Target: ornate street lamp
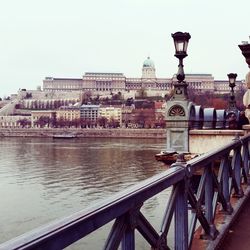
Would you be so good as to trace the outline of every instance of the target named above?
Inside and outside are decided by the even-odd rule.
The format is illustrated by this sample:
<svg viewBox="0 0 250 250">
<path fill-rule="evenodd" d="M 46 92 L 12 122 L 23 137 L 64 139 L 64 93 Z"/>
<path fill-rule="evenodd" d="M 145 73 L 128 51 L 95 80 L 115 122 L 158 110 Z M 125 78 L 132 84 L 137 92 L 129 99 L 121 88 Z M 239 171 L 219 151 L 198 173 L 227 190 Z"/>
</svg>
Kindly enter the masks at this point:
<svg viewBox="0 0 250 250">
<path fill-rule="evenodd" d="M 234 92 L 234 87 L 237 85 L 235 84 L 237 75 L 236 73 L 231 73 L 229 74 L 228 75 L 229 82 L 229 86 L 231 89 L 230 94 L 229 105 L 229 109 L 227 110 L 237 112 L 236 103 Z"/>
<path fill-rule="evenodd" d="M 179 60 L 178 71 L 176 75 L 177 79 L 174 82 L 174 94 L 171 99 L 167 101 L 165 114 L 166 128 L 166 152 L 174 153 L 175 152 L 181 153 L 185 153 L 189 152 L 189 130 L 191 126 L 191 122 L 193 119 L 194 110 L 194 106 L 192 102 L 188 100 L 187 87 L 188 84 L 184 81 L 185 77 L 183 67 L 183 60 L 187 55 L 187 49 L 189 40 L 191 37 L 189 33 L 177 32 L 172 35 L 174 41 L 175 49 L 175 55 Z"/>
<path fill-rule="evenodd" d="M 235 73 L 229 73 L 228 76 L 229 82 L 229 86 L 233 92 L 233 88 L 235 87 L 236 77 L 237 79 L 237 74 Z"/>
<path fill-rule="evenodd" d="M 183 63 L 183 59 L 187 56 L 187 48 L 189 40 L 191 37 L 189 33 L 177 32 L 173 34 L 172 35 L 174 41 L 175 49 L 175 55 L 179 60 L 179 62 L 177 76 L 176 76 L 178 81 L 179 82 L 174 84 L 174 94 L 173 99 L 184 99 L 184 100 L 188 99 L 187 90 L 187 84 L 188 83 L 184 82 L 185 76 L 183 67 L 184 67 Z"/>
</svg>

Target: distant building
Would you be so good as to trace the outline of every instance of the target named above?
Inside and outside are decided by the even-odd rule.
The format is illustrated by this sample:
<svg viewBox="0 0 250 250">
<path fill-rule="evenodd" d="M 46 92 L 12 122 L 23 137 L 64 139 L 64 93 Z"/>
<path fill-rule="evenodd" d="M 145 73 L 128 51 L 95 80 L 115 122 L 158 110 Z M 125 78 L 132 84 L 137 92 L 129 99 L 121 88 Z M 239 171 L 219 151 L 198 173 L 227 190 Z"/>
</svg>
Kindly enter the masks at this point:
<svg viewBox="0 0 250 250">
<path fill-rule="evenodd" d="M 21 120 L 25 120 L 29 121 L 30 124 L 31 118 L 30 116 L 21 116 L 17 115 L 19 116 L 0 116 L 0 128 L 13 128 L 22 127 L 22 126 L 20 122 Z"/>
<path fill-rule="evenodd" d="M 72 91 L 77 90 L 77 91 L 82 89 L 82 79 L 66 78 L 60 78 L 46 77 L 44 81 L 43 82 L 43 90 L 46 91 Z"/>
<path fill-rule="evenodd" d="M 43 90 L 47 92 L 57 92 L 64 91 L 68 92 L 81 91 L 83 92 L 90 91 L 95 95 L 108 95 L 119 92 L 126 98 L 138 96 L 140 90 L 145 90 L 146 96 L 163 96 L 173 89 L 173 85 L 177 80 L 175 75 L 169 78 L 157 78 L 154 62 L 148 57 L 143 63 L 142 70 L 142 74 L 140 78 L 131 78 L 125 77 L 123 73 L 114 73 L 86 72 L 82 78 L 60 78 L 46 77 L 43 81 Z M 197 92 L 215 91 L 229 93 L 228 81 L 216 81 L 212 75 L 213 74 L 186 74 L 185 80 L 189 85 L 189 89 L 192 89 Z M 235 90 L 239 90 L 237 86 Z"/>
<path fill-rule="evenodd" d="M 35 111 L 31 111 L 31 126 L 34 127 L 38 126 L 38 127 L 40 126 L 35 123 L 42 117 L 51 119 L 51 121 L 56 119 L 56 113 L 55 111 L 47 110 L 39 110 Z M 52 124 L 48 125 L 46 126 L 51 126 Z"/>
<path fill-rule="evenodd" d="M 96 105 L 89 104 L 85 105 L 81 105 L 80 110 L 80 115 L 81 119 L 96 122 L 99 117 L 99 113 L 100 105 Z"/>
<path fill-rule="evenodd" d="M 109 123 L 112 119 L 119 122 L 120 127 L 122 123 L 122 110 L 121 108 L 113 107 L 100 107 L 99 111 L 99 115 L 100 117 L 104 117 L 108 119 L 107 120 Z"/>
<path fill-rule="evenodd" d="M 229 84 L 228 80 L 215 80 L 214 85 L 215 92 L 223 94 L 229 94 L 229 93 L 231 89 L 229 86 Z M 235 84 L 236 85 L 234 89 L 234 91 L 245 91 L 246 87 L 244 81 L 236 81 Z"/>
<path fill-rule="evenodd" d="M 123 73 L 96 73 L 86 72 L 82 79 L 82 83 L 81 90 L 85 91 L 87 90 L 99 92 L 108 93 L 108 94 L 114 92 L 124 91 L 125 87 L 125 81 L 126 79 Z"/>
<path fill-rule="evenodd" d="M 77 120 L 81 119 L 80 118 L 80 108 L 72 105 L 73 106 L 63 106 L 59 108 L 56 112 L 56 118 L 57 120 L 62 119 L 70 121 Z"/>
<path fill-rule="evenodd" d="M 188 88 L 194 90 L 195 92 L 199 92 L 214 91 L 214 77 L 211 75 L 213 74 L 185 74 L 185 80 L 188 84 Z M 174 80 L 176 83 L 177 81 L 176 76 L 175 75 Z"/>
<path fill-rule="evenodd" d="M 129 78 L 125 77 L 123 73 L 109 73 L 87 72 L 83 76 L 82 78 L 60 78 L 46 77 L 43 83 L 43 91 L 85 91 L 89 90 L 95 93 L 107 94 L 120 92 L 122 93 L 132 91 L 137 91 L 141 89 L 146 89 L 149 95 L 157 95 L 162 96 L 166 94 L 166 91 L 170 91 L 173 87 L 173 83 L 178 80 L 176 80 L 175 76 L 171 78 L 157 78 L 155 66 L 153 61 L 148 57 L 143 63 L 142 70 L 142 74 L 141 78 Z M 186 74 L 186 80 L 191 83 L 191 86 L 196 89 L 207 89 L 212 90 L 214 78 L 209 74 Z"/>
</svg>

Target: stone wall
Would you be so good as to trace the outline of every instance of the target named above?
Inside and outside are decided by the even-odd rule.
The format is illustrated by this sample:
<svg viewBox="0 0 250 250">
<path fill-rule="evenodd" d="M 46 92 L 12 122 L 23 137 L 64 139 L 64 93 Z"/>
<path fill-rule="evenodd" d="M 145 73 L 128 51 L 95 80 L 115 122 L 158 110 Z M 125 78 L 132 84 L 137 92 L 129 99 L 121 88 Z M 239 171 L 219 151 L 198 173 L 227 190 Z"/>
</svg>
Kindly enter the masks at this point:
<svg viewBox="0 0 250 250">
<path fill-rule="evenodd" d="M 229 143 L 234 139 L 236 135 L 243 136 L 245 131 L 241 130 L 192 130 L 190 131 L 189 132 L 189 150 L 191 153 L 195 153 L 199 154 L 214 150 Z"/>
<path fill-rule="evenodd" d="M 78 129 L 72 128 L 66 129 L 56 128 L 50 129 L 52 128 L 0 128 L 0 137 L 52 137 L 55 135 L 71 134 L 76 135 L 76 137 L 91 137 L 114 138 L 158 138 L 163 139 L 166 137 L 166 133 L 165 129 Z"/>
</svg>

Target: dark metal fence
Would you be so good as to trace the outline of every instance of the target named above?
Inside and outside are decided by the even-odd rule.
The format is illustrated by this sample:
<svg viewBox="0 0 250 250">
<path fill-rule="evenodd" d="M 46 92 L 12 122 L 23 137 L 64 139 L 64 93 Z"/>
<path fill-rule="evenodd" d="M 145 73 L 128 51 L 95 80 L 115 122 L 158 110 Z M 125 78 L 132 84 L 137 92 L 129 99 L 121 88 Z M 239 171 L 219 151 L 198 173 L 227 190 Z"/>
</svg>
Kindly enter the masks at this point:
<svg viewBox="0 0 250 250">
<path fill-rule="evenodd" d="M 216 220 L 222 213 L 231 217 L 235 213 L 234 209 L 249 194 L 249 144 L 250 136 L 246 136 L 241 139 L 237 138 L 231 143 L 214 151 L 202 155 L 188 162 L 184 161 L 181 155 L 175 164 L 169 169 L 117 194 L 95 206 L 72 215 L 30 232 L 0 245 L 0 249 L 61 249 L 66 247 L 113 220 L 113 225 L 106 240 L 104 249 L 116 249 L 120 246 L 126 250 L 135 249 L 135 230 L 137 230 L 150 245 L 152 249 L 169 249 L 168 239 L 170 224 L 174 222 L 174 249 L 190 249 L 195 240 L 194 235 L 201 229 L 198 241 L 215 242 L 226 231 L 228 224 L 221 228 L 217 227 Z M 167 188 L 171 188 L 171 194 L 166 204 L 160 231 L 156 230 L 150 222 L 146 219 L 141 210 L 144 202 Z"/>
</svg>

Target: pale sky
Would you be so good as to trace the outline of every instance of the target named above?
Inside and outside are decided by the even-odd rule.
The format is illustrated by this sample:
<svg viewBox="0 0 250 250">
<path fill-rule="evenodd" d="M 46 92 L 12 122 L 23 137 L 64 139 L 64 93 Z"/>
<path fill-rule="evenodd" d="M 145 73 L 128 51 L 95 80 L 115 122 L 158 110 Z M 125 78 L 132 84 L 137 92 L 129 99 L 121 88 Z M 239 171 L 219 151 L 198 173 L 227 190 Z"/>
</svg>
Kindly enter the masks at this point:
<svg viewBox="0 0 250 250">
<path fill-rule="evenodd" d="M 188 57 L 184 59 L 185 73 L 212 73 L 216 79 L 227 79 L 227 74 L 232 72 L 238 74 L 238 80 L 244 79 L 248 68 L 238 46 L 242 41 L 249 41 L 250 0 L 124 0 L 7 0 L 0 0 L 1 5 L 0 12 L 0 87 L 0 97 L 16 92 L 20 88 L 33 89 L 42 84 L 42 80 L 47 76 L 81 78 L 85 72 L 122 72 L 128 77 L 141 77 L 141 70 L 143 62 L 149 55 L 155 64 L 157 77 L 170 77 L 177 72 L 178 61 L 174 56 L 174 47 L 171 33 L 178 31 L 189 32 L 191 36 L 188 49 Z"/>
</svg>

